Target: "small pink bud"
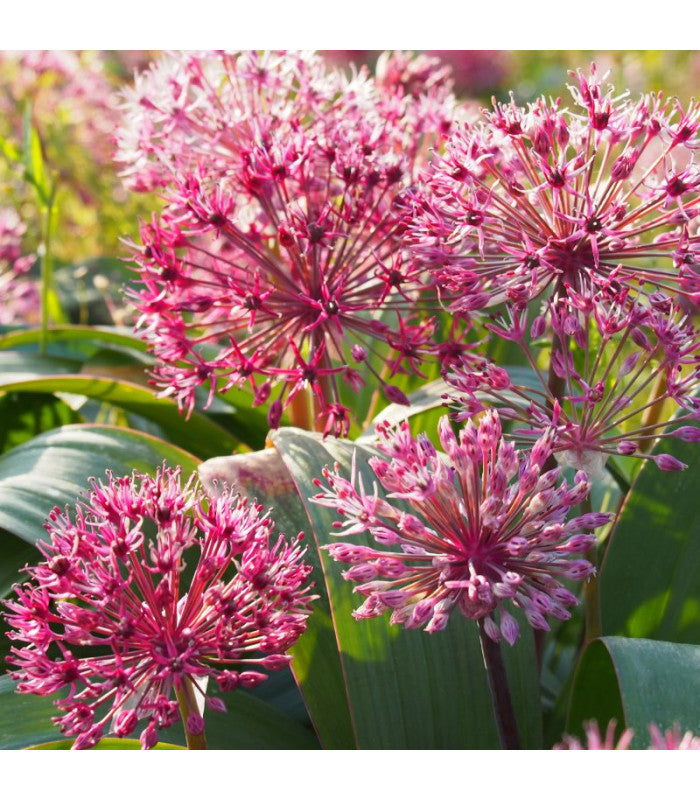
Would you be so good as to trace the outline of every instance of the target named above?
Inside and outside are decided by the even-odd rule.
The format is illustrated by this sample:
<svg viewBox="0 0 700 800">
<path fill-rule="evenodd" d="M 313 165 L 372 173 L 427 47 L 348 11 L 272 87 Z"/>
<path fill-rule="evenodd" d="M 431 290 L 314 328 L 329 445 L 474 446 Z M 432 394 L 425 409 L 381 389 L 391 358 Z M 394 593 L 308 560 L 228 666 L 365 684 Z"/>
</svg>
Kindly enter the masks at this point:
<svg viewBox="0 0 700 800">
<path fill-rule="evenodd" d="M 653 459 L 657 467 L 663 471 L 671 471 L 686 470 L 687 465 L 669 454 L 661 454 L 654 457 Z"/>
<path fill-rule="evenodd" d="M 283 411 L 283 407 L 280 400 L 275 400 L 271 405 L 268 411 L 268 424 L 271 429 L 275 429 L 279 427 Z"/>
<path fill-rule="evenodd" d="M 247 689 L 254 688 L 266 680 L 268 676 L 262 673 L 251 671 L 247 671 L 239 673 L 239 685 L 242 687 Z"/>
<path fill-rule="evenodd" d="M 227 709 L 225 703 L 221 698 L 217 697 L 206 697 L 206 706 L 213 711 L 219 713 L 225 713 Z"/>
<path fill-rule="evenodd" d="M 530 330 L 530 334 L 531 338 L 536 339 L 542 336 L 546 329 L 546 321 L 544 316 L 540 315 L 534 319 Z"/>
<path fill-rule="evenodd" d="M 354 344 L 351 348 L 351 354 L 354 361 L 360 363 L 367 359 L 367 352 L 365 348 L 358 344 Z"/>
<path fill-rule="evenodd" d="M 132 733 L 138 723 L 138 717 L 134 709 L 128 709 L 118 713 L 115 718 L 113 728 L 115 734 L 119 737 L 126 737 Z"/>
<path fill-rule="evenodd" d="M 512 646 L 513 646 L 519 635 L 519 625 L 512 615 L 505 611 L 501 611 L 501 615 L 500 626 L 501 632 L 505 640 Z"/>
<path fill-rule="evenodd" d="M 261 665 L 262 667 L 271 671 L 278 671 L 286 667 L 291 661 L 291 656 L 284 654 L 272 654 L 267 656 L 262 660 Z"/>
<path fill-rule="evenodd" d="M 639 359 L 640 353 L 636 352 L 625 358 L 619 369 L 618 374 L 619 376 L 623 376 L 629 374 L 633 370 Z"/>
<path fill-rule="evenodd" d="M 187 729 L 189 733 L 195 736 L 199 736 L 203 733 L 205 726 L 203 717 L 198 713 L 195 712 L 190 714 L 187 720 Z"/>
<path fill-rule="evenodd" d="M 269 381 L 267 381 L 264 383 L 255 390 L 253 403 L 254 407 L 265 403 L 269 397 L 271 392 L 271 385 Z"/>
<path fill-rule="evenodd" d="M 628 456 L 634 454 L 638 448 L 636 443 L 628 440 L 624 440 L 619 442 L 616 449 L 619 454 Z"/>
<path fill-rule="evenodd" d="M 681 426 L 669 434 L 676 438 L 678 438 L 685 442 L 692 443 L 700 442 L 700 428 L 693 426 Z"/>
<path fill-rule="evenodd" d="M 140 741 L 143 749 L 147 750 L 152 748 L 156 745 L 158 740 L 155 725 L 156 724 L 152 723 L 145 728 L 140 737 Z"/>
<path fill-rule="evenodd" d="M 384 394 L 389 401 L 400 405 L 409 406 L 410 402 L 406 395 L 397 387 L 392 385 L 384 385 Z"/>
<path fill-rule="evenodd" d="M 486 634 L 492 641 L 497 642 L 500 640 L 501 634 L 499 627 L 491 616 L 484 617 L 484 631 Z"/>
</svg>

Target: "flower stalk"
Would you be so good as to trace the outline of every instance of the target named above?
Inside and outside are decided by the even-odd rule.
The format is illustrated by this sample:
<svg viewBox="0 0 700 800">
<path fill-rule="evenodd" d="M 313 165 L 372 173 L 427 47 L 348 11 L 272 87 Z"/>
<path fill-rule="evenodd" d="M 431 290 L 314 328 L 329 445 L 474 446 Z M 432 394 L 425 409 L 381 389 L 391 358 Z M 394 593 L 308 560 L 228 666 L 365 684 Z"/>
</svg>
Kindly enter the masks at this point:
<svg viewBox="0 0 700 800">
<path fill-rule="evenodd" d="M 175 693 L 179 707 L 184 729 L 187 747 L 188 750 L 207 750 L 207 744 L 206 739 L 203 729 L 199 732 L 199 727 L 195 721 L 199 715 L 196 712 L 196 701 L 191 682 L 185 679 L 178 688 L 176 686 Z"/>
<path fill-rule="evenodd" d="M 505 750 L 521 750 L 516 720 L 501 650 L 500 643 L 494 641 L 486 632 L 484 618 L 477 620 L 482 654 L 492 700 L 501 748 Z"/>
</svg>

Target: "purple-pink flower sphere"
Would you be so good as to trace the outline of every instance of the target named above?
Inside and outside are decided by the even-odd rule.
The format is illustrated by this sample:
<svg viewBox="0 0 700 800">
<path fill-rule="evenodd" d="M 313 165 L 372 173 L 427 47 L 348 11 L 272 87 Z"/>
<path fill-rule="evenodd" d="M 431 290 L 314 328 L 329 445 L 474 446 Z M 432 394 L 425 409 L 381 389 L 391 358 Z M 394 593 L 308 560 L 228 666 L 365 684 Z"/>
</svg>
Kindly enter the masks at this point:
<svg viewBox="0 0 700 800">
<path fill-rule="evenodd" d="M 142 245 L 134 248 L 142 282 L 130 294 L 140 314 L 138 325 L 157 358 L 154 377 L 165 393 L 191 411 L 196 388 L 206 386 L 212 394 L 249 383 L 259 404 L 270 402 L 269 424 L 277 428 L 283 411 L 303 388 L 314 391 L 318 421 L 329 432 L 346 436 L 350 424 L 349 410 L 340 393 L 343 384 L 355 392 L 368 380 L 382 387 L 388 399 L 406 401 L 392 381 L 398 372 L 415 373 L 424 359 L 438 354 L 430 309 L 438 309 L 434 299 L 427 301 L 424 275 L 406 259 L 402 233 L 410 211 L 402 196 L 426 163 L 430 145 L 439 142 L 451 128 L 454 99 L 446 88 L 424 76 L 424 89 L 415 97 L 401 84 L 376 82 L 364 71 L 349 78 L 326 69 L 321 58 L 303 53 L 191 53 L 166 58 L 138 79 L 127 100 L 118 156 L 126 163 L 125 176 L 134 188 L 167 187 L 168 206 L 161 217 L 141 226 Z"/>
<path fill-rule="evenodd" d="M 305 562 L 300 535 L 290 543 L 281 537 L 271 543 L 273 523 L 261 508 L 225 490 L 208 496 L 192 478 L 183 486 L 179 469 L 161 468 L 154 477 L 136 473 L 129 477 L 108 476 L 106 484 L 93 479 L 91 492 L 70 511 L 54 508 L 46 526 L 50 539 L 37 545 L 46 559 L 28 570 L 30 581 L 16 587 L 17 599 L 7 602 L 6 619 L 14 629 L 8 636 L 23 646 L 14 646 L 7 661 L 15 666 L 19 691 L 44 695 L 65 692 L 55 703 L 62 713 L 55 720 L 66 735 L 75 736 L 74 749 L 94 746 L 105 735 L 130 736 L 142 719 L 147 722 L 140 738 L 144 749 L 155 745 L 158 731 L 179 719 L 178 700 L 186 702 L 188 731 L 200 734 L 204 727 L 202 708 L 224 711 L 223 700 L 205 695 L 208 678 L 214 680 L 222 691 L 254 686 L 267 678 L 263 671 L 283 668 L 291 658 L 286 652 L 304 631 L 312 597 L 307 581 L 311 568 Z"/>
<path fill-rule="evenodd" d="M 439 423 L 439 436 L 446 455 L 439 454 L 424 434 L 414 439 L 406 422 L 396 429 L 380 425 L 380 449 L 390 460 L 377 457 L 369 461 L 388 498 L 380 497 L 376 483 L 370 492 L 353 469 L 351 481 L 327 469 L 323 472 L 329 488 L 314 497 L 316 502 L 335 509 L 345 520 L 334 524 L 340 535 L 349 537 L 368 532 L 378 546 L 334 542 L 326 548 L 335 560 L 351 565 L 343 577 L 358 584 L 355 590 L 368 598 L 354 614 L 359 620 L 391 611 L 391 622 L 434 632 L 444 628 L 453 609 L 472 619 L 484 619 L 485 632 L 496 641 L 502 636 L 512 645 L 519 634 L 518 623 L 505 607 L 509 603 L 521 609 L 532 627 L 548 631 L 547 615 L 566 620 L 578 598 L 561 583 L 561 578 L 584 580 L 595 570 L 587 560 L 576 557 L 595 545 L 596 536 L 590 531 L 610 520 L 607 514 L 589 513 L 566 522 L 568 511 L 586 497 L 591 489 L 584 473 L 578 472 L 572 486 L 559 482 L 560 470 L 542 471 L 553 445 L 549 433 L 540 438 L 527 456 L 519 457 L 513 445 L 503 439 L 498 414 L 486 411 L 478 426 L 470 420 L 457 438 L 446 416 Z M 403 508 L 390 501 L 394 499 L 407 503 Z"/>
</svg>

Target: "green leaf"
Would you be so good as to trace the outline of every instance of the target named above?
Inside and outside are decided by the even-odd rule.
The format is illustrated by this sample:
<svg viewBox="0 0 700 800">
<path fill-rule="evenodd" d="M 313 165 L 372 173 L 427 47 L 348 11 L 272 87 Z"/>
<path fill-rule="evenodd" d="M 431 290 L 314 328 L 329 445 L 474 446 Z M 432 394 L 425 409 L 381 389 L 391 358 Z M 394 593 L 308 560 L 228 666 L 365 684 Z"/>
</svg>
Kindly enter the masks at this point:
<svg viewBox="0 0 700 800">
<path fill-rule="evenodd" d="M 675 440 L 665 440 L 663 450 L 690 465 L 684 472 L 662 472 L 652 463 L 647 463 L 641 471 L 612 534 L 602 567 L 600 582 L 603 630 L 606 635 L 623 635 L 700 644 L 700 516 L 698 512 L 697 484 L 700 467 L 700 449 L 697 445 Z"/>
<path fill-rule="evenodd" d="M 0 338 L 0 391 L 4 389 L 2 382 L 68 373 L 81 378 L 93 376 L 97 379 L 140 387 L 136 396 L 127 397 L 119 391 L 110 398 L 105 396 L 99 387 L 95 387 L 95 399 L 112 404 L 160 425 L 159 433 L 204 458 L 215 456 L 234 449 L 240 441 L 255 450 L 263 446 L 268 429 L 265 412 L 251 407 L 252 396 L 244 392 L 213 397 L 206 410 L 193 412 L 189 420 L 177 410 L 177 405 L 169 398 L 157 398 L 152 390 L 146 386 L 147 377 L 146 370 L 152 359 L 143 352 L 142 343 L 113 329 L 97 329 L 68 326 L 51 330 L 49 341 L 58 342 L 65 341 L 74 346 L 64 355 L 46 354 L 24 351 L 2 351 L 5 346 L 26 346 L 37 344 L 40 339 L 40 331 L 17 331 Z M 196 393 L 198 408 L 209 403 L 208 391 L 199 389 Z M 55 391 L 48 384 L 43 391 Z M 97 331 L 92 338 L 89 331 Z"/>
<path fill-rule="evenodd" d="M 31 108 L 27 104 L 24 117 L 24 127 L 22 157 L 25 173 L 25 179 L 33 185 L 43 205 L 47 206 L 51 203 L 52 187 L 45 168 L 40 138 L 31 121 Z"/>
<path fill-rule="evenodd" d="M 24 380 L 24 375 L 6 375 L 0 375 L 0 390 L 7 392 L 29 392 L 64 393 L 89 397 L 121 408 L 157 422 L 170 441 L 204 459 L 237 448 L 238 441 L 229 432 L 200 412 L 194 411 L 188 420 L 179 411 L 176 403 L 167 398 L 157 398 L 150 390 L 130 381 L 95 376 L 69 374 L 40 376 Z M 240 429 L 242 440 L 246 437 L 245 423 L 241 420 Z M 0 358 L 0 371 L 3 362 Z"/>
<path fill-rule="evenodd" d="M 328 599 L 325 594 L 314 603 L 314 611 L 308 621 L 307 631 L 292 650 L 294 671 L 319 737 L 325 749 L 346 749 L 355 746 L 339 656 L 337 649 Z M 247 496 L 255 499 L 266 508 L 270 508 L 276 531 L 292 536 L 309 529 L 309 520 L 294 483 L 277 450 L 270 448 L 259 452 L 212 459 L 201 464 L 198 470 L 204 485 L 211 487 L 215 482 L 228 484 Z M 324 581 L 317 552 L 312 542 L 307 557 L 314 565 L 313 579 L 317 587 L 323 586 Z M 257 691 L 268 689 L 269 680 Z M 294 709 L 282 707 L 289 713 Z M 271 698 L 276 705 L 279 698 Z"/>
<path fill-rule="evenodd" d="M 7 394 L 0 396 L 0 418 L 2 422 L 0 429 L 0 452 L 10 449 L 45 431 L 69 424 L 82 422 L 82 418 L 65 403 L 53 395 L 27 393 L 22 395 L 16 394 Z"/>
<path fill-rule="evenodd" d="M 91 750 L 141 750 L 141 744 L 139 740 L 114 738 L 104 738 Z M 69 739 L 54 741 L 25 748 L 31 750 L 70 750 L 73 740 Z M 165 743 L 159 743 L 152 749 L 157 750 L 186 750 L 183 746 Z"/>
<path fill-rule="evenodd" d="M 0 351 L 0 390 L 4 390 L 2 384 L 14 380 L 19 374 L 24 379 L 47 375 L 70 374 L 79 372 L 82 360 L 74 357 L 47 355 L 15 351 Z"/>
<path fill-rule="evenodd" d="M 434 635 L 389 624 L 387 617 L 356 621 L 351 615 L 358 602 L 351 585 L 342 578 L 343 566 L 333 561 L 321 547 L 332 540 L 332 523 L 337 517 L 332 510 L 308 501 L 317 491 L 312 479 L 321 475 L 322 468 L 337 461 L 347 472 L 355 449 L 358 469 L 368 487 L 375 479 L 366 459 L 374 453 L 368 448 L 337 440 L 323 440 L 317 435 L 294 429 L 282 429 L 273 434 L 273 442 L 282 455 L 303 500 L 321 556 L 321 562 L 334 623 L 356 743 L 359 748 L 491 748 L 499 746 L 475 623 L 455 614 L 446 630 Z M 541 722 L 538 681 L 531 630 L 525 626 L 515 648 L 503 648 L 523 746 L 538 747 L 541 742 Z M 362 535 L 354 538 L 358 544 L 370 544 Z"/>
<path fill-rule="evenodd" d="M 108 468 L 116 474 L 127 474 L 135 469 L 152 474 L 163 461 L 173 465 L 181 465 L 186 475 L 197 468 L 198 460 L 190 454 L 168 443 L 151 436 L 126 429 L 92 425 L 69 425 L 41 435 L 0 456 L 0 527 L 32 544 L 44 535 L 43 524 L 52 507 L 73 504 L 79 494 L 89 488 L 88 480 L 91 476 L 102 478 Z"/>
<path fill-rule="evenodd" d="M 247 692 L 239 690 L 221 696 L 228 708 L 226 713 L 205 712 L 207 742 L 210 749 L 318 749 L 318 741 L 311 731 Z M 58 713 L 52 698 L 16 693 L 14 681 L 8 676 L 0 676 L 0 749 L 22 749 L 44 744 L 40 749 L 70 749 L 72 739 L 56 741 L 58 730 L 50 719 Z M 173 745 L 181 746 L 185 743 L 181 724 L 177 723 L 159 733 L 159 749 L 173 749 Z M 137 740 L 104 739 L 96 749 L 137 749 L 141 746 Z"/>
<path fill-rule="evenodd" d="M 38 559 L 40 553 L 34 546 L 23 540 L 14 536 L 0 534 L 0 598 L 6 597 L 11 591 L 18 578 L 19 570 L 29 563 Z M 3 641 L 0 645 L 0 652 L 4 651 L 2 645 L 7 644 Z M 0 623 L 0 636 L 5 624 Z"/>
<path fill-rule="evenodd" d="M 683 732 L 690 730 L 700 735 L 700 646 L 620 637 L 604 637 L 591 643 L 584 653 L 577 671 L 572 696 L 567 727 L 569 734 L 582 736 L 582 723 L 595 718 L 603 731 L 611 719 L 616 719 L 618 735 L 626 726 L 635 730 L 632 747 L 643 750 L 649 743 L 648 725 L 652 723 L 665 730 L 678 722 Z"/>
<path fill-rule="evenodd" d="M 47 342 L 71 342 L 81 345 L 89 345 L 91 353 L 100 344 L 111 344 L 142 352 L 147 350 L 146 342 L 131 334 L 127 328 L 123 328 L 92 326 L 69 325 L 52 327 L 47 330 Z M 11 331 L 0 337 L 0 350 L 7 349 L 13 349 L 30 344 L 38 344 L 41 339 L 41 331 L 37 329 Z"/>
</svg>

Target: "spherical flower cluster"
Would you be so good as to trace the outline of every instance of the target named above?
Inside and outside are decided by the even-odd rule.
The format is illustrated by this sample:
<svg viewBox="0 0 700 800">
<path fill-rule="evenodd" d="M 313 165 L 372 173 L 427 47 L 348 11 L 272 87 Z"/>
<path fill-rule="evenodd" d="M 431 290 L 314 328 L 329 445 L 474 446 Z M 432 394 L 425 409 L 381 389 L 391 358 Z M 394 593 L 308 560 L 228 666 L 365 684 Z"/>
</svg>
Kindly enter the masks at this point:
<svg viewBox="0 0 700 800">
<path fill-rule="evenodd" d="M 569 287 L 584 295 L 625 286 L 642 293 L 653 287 L 697 299 L 700 288 L 698 265 L 698 236 L 688 228 L 700 209 L 700 174 L 692 157 L 700 142 L 700 102 L 692 102 L 687 109 L 658 95 L 647 95 L 635 102 L 604 84 L 593 65 L 589 77 L 578 71 L 571 89 L 573 107 L 543 97 L 523 108 L 512 102 L 496 104 L 480 123 L 458 129 L 448 143 L 444 154 L 435 158 L 427 179 L 427 191 L 416 194 L 416 215 L 409 231 L 417 259 L 432 268 L 435 279 L 456 311 L 468 312 L 506 301 L 526 302 L 552 286 L 561 294 Z"/>
<path fill-rule="evenodd" d="M 552 749 L 565 750 L 629 750 L 634 734 L 633 729 L 625 729 L 616 743 L 615 738 L 616 720 L 610 720 L 603 738 L 597 722 L 592 720 L 584 724 L 586 739 L 583 743 L 578 738 L 571 736 L 565 736 L 563 742 Z M 664 733 L 655 724 L 649 724 L 649 731 L 652 742 L 647 750 L 691 750 L 700 749 L 700 737 L 695 736 L 690 730 L 682 735 L 680 726 L 675 725 Z"/>
<path fill-rule="evenodd" d="M 547 615 L 564 620 L 570 617 L 569 607 L 578 603 L 574 594 L 562 585 L 561 579 L 585 580 L 595 570 L 587 560 L 575 557 L 594 546 L 597 538 L 591 531 L 610 520 L 607 514 L 591 513 L 566 521 L 569 510 L 586 498 L 591 487 L 584 473 L 578 472 L 572 486 L 559 482 L 560 470 L 542 471 L 551 450 L 551 435 L 540 438 L 527 456 L 519 458 L 512 444 L 503 439 L 498 414 L 486 411 L 478 426 L 470 420 L 457 439 L 446 416 L 440 420 L 439 435 L 446 457 L 438 453 L 424 434 L 414 439 L 406 423 L 397 429 L 381 426 L 379 449 L 391 459 L 376 457 L 369 461 L 388 498 L 381 498 L 376 484 L 370 493 L 354 472 L 349 481 L 336 472 L 323 471 L 328 487 L 314 498 L 316 503 L 336 509 L 345 521 L 333 523 L 341 536 L 353 537 L 367 532 L 377 545 L 336 543 L 326 546 L 333 559 L 351 565 L 343 576 L 358 585 L 354 589 L 368 599 L 353 613 L 358 620 L 391 612 L 391 622 L 432 632 L 446 628 L 451 612 L 456 609 L 469 619 L 483 619 L 486 634 L 497 642 L 501 635 L 512 645 L 519 634 L 518 623 L 505 607 L 509 602 L 521 609 L 532 627 L 548 631 Z M 406 501 L 402 508 L 390 500 Z"/>
<path fill-rule="evenodd" d="M 560 463 L 585 470 L 590 478 L 600 478 L 609 455 L 616 454 L 652 460 L 662 470 L 684 469 L 685 465 L 667 453 L 648 454 L 653 439 L 674 437 L 691 442 L 700 441 L 700 428 L 696 427 L 700 412 L 700 334 L 680 311 L 659 293 L 652 293 L 649 304 L 610 300 L 601 295 L 586 297 L 571 292 L 568 297 L 556 298 L 547 304 L 547 310 L 527 326 L 527 308 L 514 309 L 486 327 L 520 345 L 532 368 L 527 381 L 522 376 L 522 370 L 512 375 L 491 361 L 475 357 L 464 359 L 446 378 L 454 390 L 448 394 L 456 420 L 463 421 L 487 407 L 497 407 L 502 417 L 516 422 L 511 433 L 516 442 L 530 445 L 548 429 L 557 432 L 552 448 Z M 554 342 L 549 379 L 541 373 L 532 356 L 541 337 Z M 677 409 L 674 418 L 669 421 L 670 412 L 659 413 L 667 402 Z"/>
<path fill-rule="evenodd" d="M 209 497 L 192 480 L 181 486 L 180 470 L 162 467 L 153 478 L 143 474 L 117 478 L 109 474 L 106 484 L 93 479 L 91 492 L 71 511 L 54 508 L 46 526 L 51 539 L 38 545 L 45 560 L 28 570 L 30 581 L 16 587 L 17 599 L 7 602 L 6 619 L 14 629 L 8 636 L 24 646 L 14 647 L 7 661 L 15 666 L 19 691 L 45 695 L 67 691 L 56 703 L 62 714 L 54 719 L 66 735 L 77 737 L 73 746 L 78 749 L 94 746 L 103 735 L 130 736 L 141 719 L 148 723 L 141 735 L 142 746 L 149 749 L 157 742 L 157 730 L 172 725 L 178 718 L 178 698 L 187 704 L 187 730 L 200 735 L 205 727 L 200 708 L 224 711 L 222 699 L 205 696 L 207 679 L 213 679 L 222 691 L 255 686 L 267 677 L 260 669 L 279 670 L 291 660 L 285 652 L 304 631 L 311 599 L 306 583 L 311 568 L 304 563 L 300 539 L 270 541 L 273 524 L 261 508 L 224 490 Z"/>
<path fill-rule="evenodd" d="M 167 207 L 161 217 L 142 226 L 142 244 L 134 249 L 141 282 L 130 295 L 141 316 L 138 324 L 156 356 L 155 381 L 182 406 L 191 409 L 197 387 L 208 386 L 211 394 L 249 383 L 259 404 L 270 400 L 269 423 L 276 428 L 283 411 L 302 388 L 311 387 L 325 432 L 347 434 L 349 417 L 340 386 L 356 391 L 369 377 L 392 401 L 407 402 L 390 380 L 400 372 L 417 373 L 423 360 L 439 350 L 433 341 L 434 325 L 422 272 L 405 257 L 402 235 L 409 207 L 401 199 L 424 162 L 429 148 L 449 132 L 452 115 L 444 86 L 423 76 L 425 91 L 414 94 L 401 85 L 377 83 L 364 71 L 349 77 L 327 70 L 321 58 L 300 53 L 190 53 L 165 58 L 138 80 L 126 98 L 125 123 L 119 138 L 125 177 L 133 188 L 166 187 Z"/>
<path fill-rule="evenodd" d="M 26 226 L 13 208 L 0 208 L 0 295 L 3 301 L 0 305 L 0 324 L 6 325 L 21 322 L 35 321 L 39 315 L 39 293 L 36 283 L 25 275 L 35 260 L 33 256 L 22 255 L 22 239 L 26 231 Z"/>
</svg>

